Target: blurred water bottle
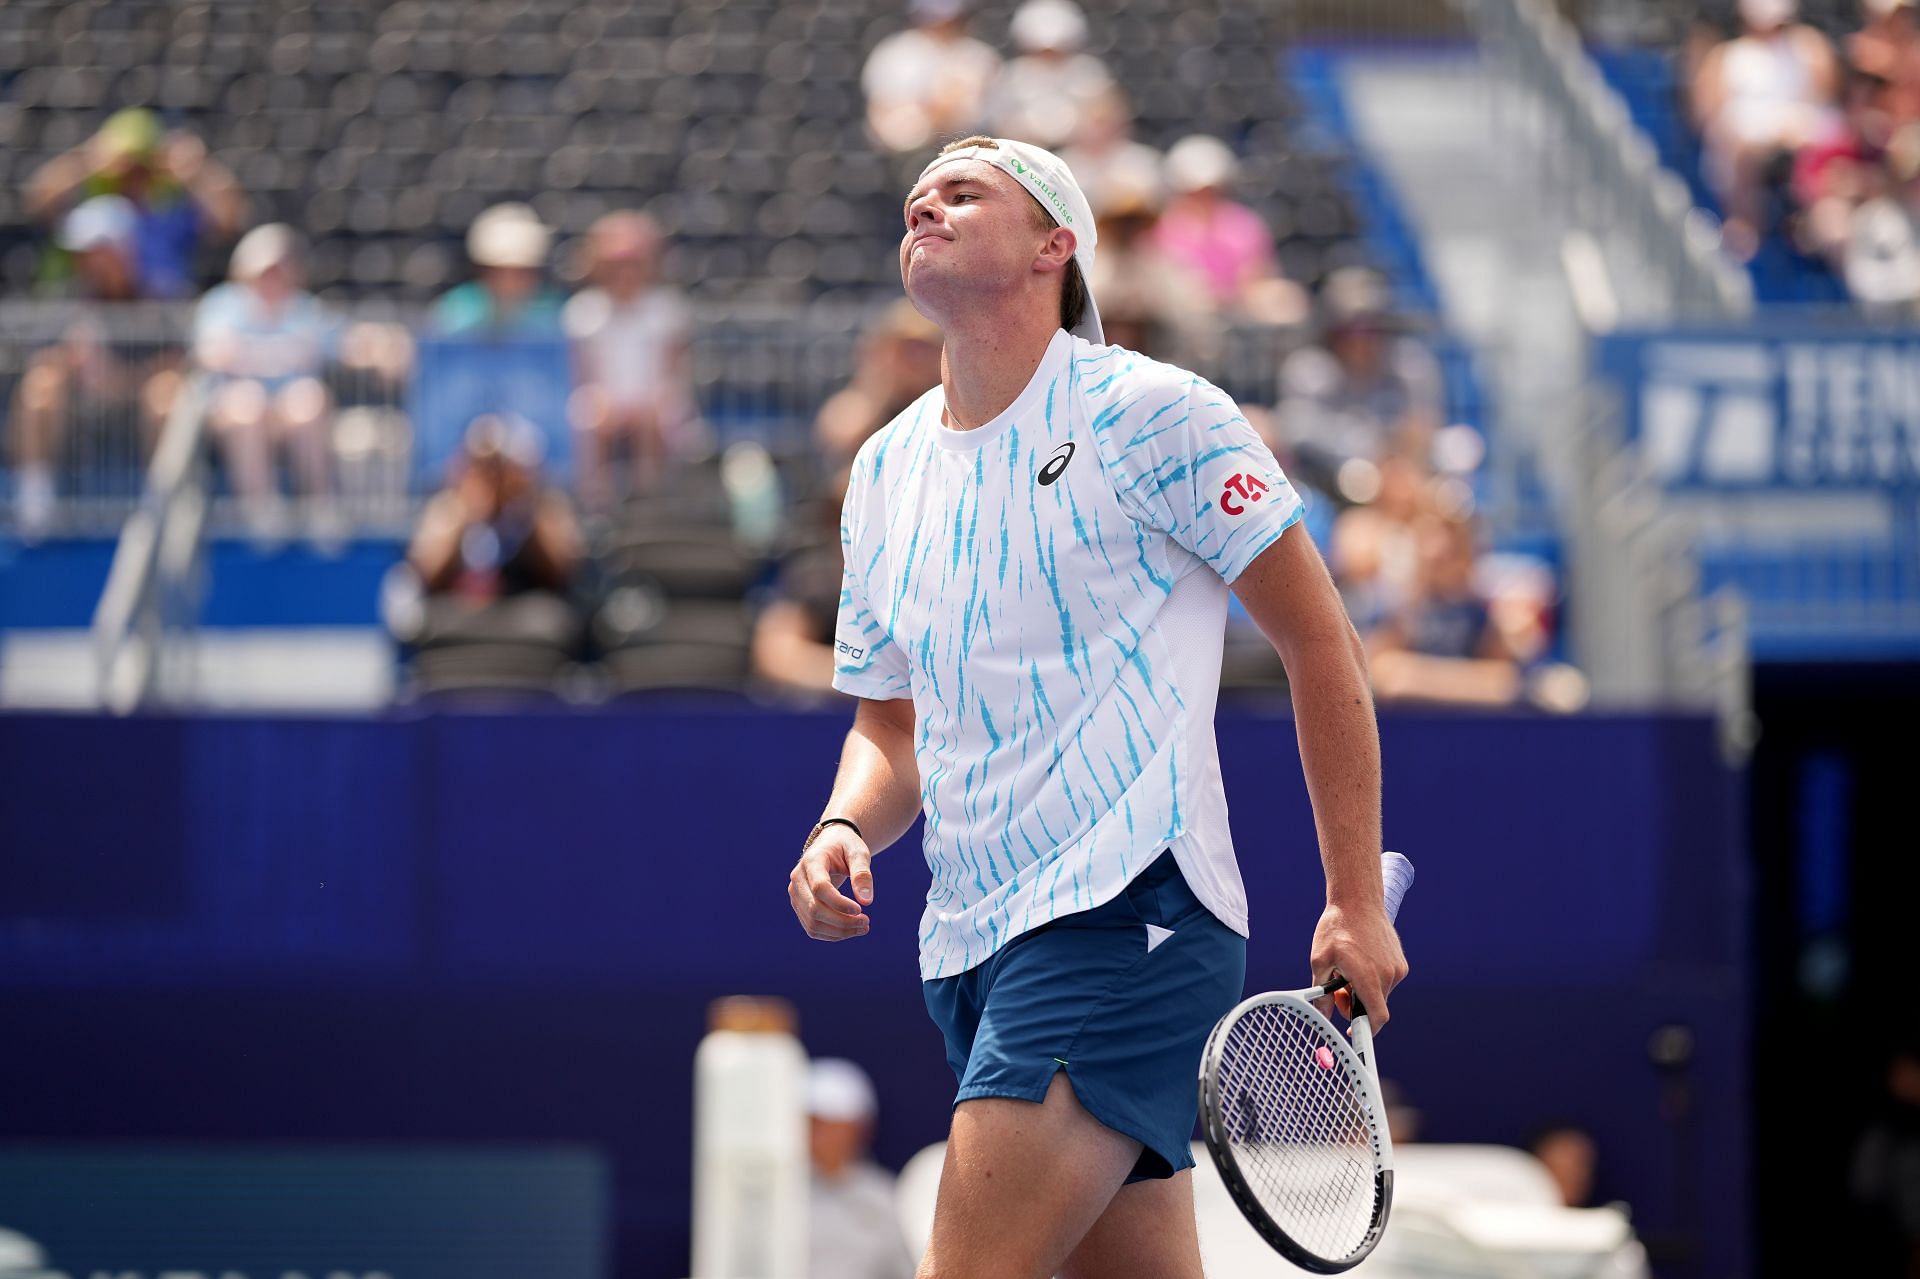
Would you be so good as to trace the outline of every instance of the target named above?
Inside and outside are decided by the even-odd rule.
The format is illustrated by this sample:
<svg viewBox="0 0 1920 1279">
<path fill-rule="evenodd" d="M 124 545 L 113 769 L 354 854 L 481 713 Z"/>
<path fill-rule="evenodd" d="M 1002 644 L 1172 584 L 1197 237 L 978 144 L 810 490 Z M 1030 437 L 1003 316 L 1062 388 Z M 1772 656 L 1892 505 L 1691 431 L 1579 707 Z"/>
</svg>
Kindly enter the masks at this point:
<svg viewBox="0 0 1920 1279">
<path fill-rule="evenodd" d="M 809 1147 L 806 1102 L 808 1059 L 795 1035 L 796 1021 L 791 1006 L 778 999 L 734 997 L 715 1001 L 709 1012 L 709 1030 L 696 1051 L 693 1255 L 692 1279 L 806 1279 L 808 1248 Z"/>
<path fill-rule="evenodd" d="M 779 475 L 768 451 L 756 441 L 742 440 L 729 445 L 723 453 L 721 464 L 722 480 L 728 495 L 735 536 L 747 547 L 762 552 L 771 549 L 780 534 L 784 508 L 784 502 Z"/>
</svg>

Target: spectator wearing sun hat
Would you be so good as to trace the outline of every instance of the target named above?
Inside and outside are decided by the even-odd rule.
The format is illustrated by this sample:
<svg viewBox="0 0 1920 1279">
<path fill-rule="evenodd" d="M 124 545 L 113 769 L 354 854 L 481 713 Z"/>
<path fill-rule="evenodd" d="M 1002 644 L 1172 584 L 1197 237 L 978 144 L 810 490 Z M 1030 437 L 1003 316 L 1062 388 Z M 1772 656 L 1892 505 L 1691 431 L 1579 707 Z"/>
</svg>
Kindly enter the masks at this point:
<svg viewBox="0 0 1920 1279">
<path fill-rule="evenodd" d="M 274 454 L 284 450 L 317 527 L 331 537 L 337 517 L 330 507 L 332 402 L 321 376 L 338 351 L 344 326 L 302 284 L 303 239 L 291 226 L 275 223 L 254 228 L 239 241 L 231 257 L 228 282 L 211 289 L 195 310 L 194 358 L 211 379 L 208 422 L 236 493 L 256 536 L 276 538 L 286 517 L 276 492 Z"/>
<path fill-rule="evenodd" d="M 530 206 L 510 201 L 484 209 L 471 226 L 466 241 L 468 255 L 475 268 L 475 278 L 446 292 L 433 306 L 432 323 L 438 333 L 448 336 L 534 337 L 557 336 L 561 331 L 562 297 L 545 284 L 544 274 L 551 246 L 551 233 Z"/>
<path fill-rule="evenodd" d="M 1155 242 L 1167 254 L 1196 272 L 1204 281 L 1217 310 L 1267 323 L 1290 324 L 1306 318 L 1306 293 L 1278 272 L 1273 234 L 1260 214 L 1231 198 L 1230 189 L 1240 167 L 1235 154 L 1223 141 L 1207 135 L 1192 135 L 1177 142 L 1165 157 L 1165 181 L 1173 197 L 1155 228 Z"/>
<path fill-rule="evenodd" d="M 986 44 L 967 35 L 967 5 L 965 0 L 911 0 L 907 7 L 913 26 L 882 39 L 869 56 L 860 78 L 866 98 L 869 133 L 884 149 L 899 154 L 918 152 L 939 138 L 969 133 L 983 121 L 987 91 L 1001 70 L 1001 56 Z"/>
<path fill-rule="evenodd" d="M 1322 286 L 1320 340 L 1293 351 L 1282 365 L 1280 419 L 1288 444 L 1332 468 L 1353 457 L 1375 462 L 1392 450 L 1422 457 L 1442 422 L 1444 387 L 1440 366 L 1425 345 L 1410 333 L 1393 308 L 1385 279 L 1371 268 L 1353 266 L 1333 271 Z"/>
<path fill-rule="evenodd" d="M 1009 35 L 1021 52 L 1005 68 L 990 93 L 990 131 L 1050 149 L 1061 148 L 1078 137 L 1085 122 L 1097 112 L 1097 104 L 1114 90 L 1114 78 L 1102 60 L 1084 51 L 1090 34 L 1086 15 L 1070 0 L 1026 0 L 1010 20 Z"/>
<path fill-rule="evenodd" d="M 56 463 L 73 428 L 116 430 L 131 420 L 144 443 L 153 440 L 181 379 L 177 354 L 150 342 L 116 340 L 104 314 L 112 305 L 143 299 L 138 268 L 137 210 L 124 196 L 104 195 L 87 200 L 67 213 L 54 239 L 72 272 L 55 286 L 58 292 L 79 304 L 58 339 L 33 353 L 15 387 L 9 412 L 0 415 L 6 427 L 8 454 L 15 473 L 15 506 L 18 531 L 31 540 L 52 531 L 57 513 Z"/>
<path fill-rule="evenodd" d="M 104 195 L 123 198 L 134 213 L 133 245 L 142 297 L 186 298 L 198 290 L 193 271 L 195 255 L 206 240 L 227 240 L 244 225 L 248 203 L 233 175 L 210 155 L 199 137 L 182 130 L 167 132 L 153 111 L 137 107 L 116 111 L 88 140 L 46 162 L 29 177 L 23 194 L 28 215 L 53 225 L 79 206 Z M 56 283 L 72 269 L 72 262 L 57 251 L 43 267 L 43 275 Z"/>
<path fill-rule="evenodd" d="M 1175 260 L 1153 238 L 1163 199 L 1157 167 L 1131 176 L 1110 176 L 1095 207 L 1100 254 L 1088 276 L 1088 284 L 1101 309 L 1106 340 L 1168 363 L 1203 364 L 1218 355 L 1221 326 L 1204 283 L 1186 263 Z"/>
<path fill-rule="evenodd" d="M 659 277 L 664 238 L 655 220 L 637 211 L 604 214 L 588 231 L 581 261 L 587 285 L 566 303 L 562 319 L 572 352 L 576 385 L 568 410 L 579 445 L 579 487 L 589 507 L 605 508 L 615 494 L 614 454 L 624 449 L 630 458 L 631 491 L 646 492 L 663 476 L 709 447 L 693 395 L 689 362 L 693 318 L 684 295 Z"/>
<path fill-rule="evenodd" d="M 812 1170 L 809 1219 L 810 1259 L 808 1274 L 814 1279 L 908 1279 L 914 1268 L 894 1212 L 894 1178 L 867 1156 L 878 1108 L 872 1081 L 861 1067 L 846 1059 L 814 1059 L 807 1078 Z"/>
</svg>

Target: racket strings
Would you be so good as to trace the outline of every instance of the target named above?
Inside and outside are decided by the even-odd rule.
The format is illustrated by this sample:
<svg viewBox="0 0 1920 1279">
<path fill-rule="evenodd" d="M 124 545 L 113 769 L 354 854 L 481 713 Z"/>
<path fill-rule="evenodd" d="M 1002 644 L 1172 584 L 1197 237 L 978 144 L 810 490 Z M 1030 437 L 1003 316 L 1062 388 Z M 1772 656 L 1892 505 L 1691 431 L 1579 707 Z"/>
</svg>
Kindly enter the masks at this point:
<svg viewBox="0 0 1920 1279">
<path fill-rule="evenodd" d="M 1232 1026 L 1220 1057 L 1219 1083 L 1224 1123 L 1235 1160 L 1256 1197 L 1277 1226 L 1302 1247 L 1328 1260 L 1341 1260 L 1363 1245 L 1371 1228 L 1375 1194 L 1375 1162 L 1366 1097 L 1346 1048 L 1323 1018 L 1305 1015 L 1312 1010 L 1271 1003 L 1251 1009 Z"/>
</svg>

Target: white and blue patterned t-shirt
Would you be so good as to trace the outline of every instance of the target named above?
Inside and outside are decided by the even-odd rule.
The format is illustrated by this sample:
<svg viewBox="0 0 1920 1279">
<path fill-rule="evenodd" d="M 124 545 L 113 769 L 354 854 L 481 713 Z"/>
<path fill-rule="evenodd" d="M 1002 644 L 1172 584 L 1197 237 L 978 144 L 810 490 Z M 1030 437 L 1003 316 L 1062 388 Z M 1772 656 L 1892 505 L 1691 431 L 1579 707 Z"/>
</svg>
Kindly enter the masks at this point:
<svg viewBox="0 0 1920 1279">
<path fill-rule="evenodd" d="M 1213 730 L 1229 584 L 1301 514 L 1301 501 L 1272 456 L 1226 394 L 1191 374 L 1118 348 L 1096 346 L 1060 331 L 1016 402 L 990 423 L 962 433 L 942 426 L 943 393 L 937 386 L 866 443 L 853 464 L 841 525 L 845 569 L 837 632 L 836 688 L 867 699 L 912 698 L 931 887 L 919 937 L 923 979 L 962 973 L 1026 930 L 1107 902 L 1169 846 L 1196 895 L 1221 921 L 1246 934 L 1246 899 L 1231 845 Z"/>
</svg>

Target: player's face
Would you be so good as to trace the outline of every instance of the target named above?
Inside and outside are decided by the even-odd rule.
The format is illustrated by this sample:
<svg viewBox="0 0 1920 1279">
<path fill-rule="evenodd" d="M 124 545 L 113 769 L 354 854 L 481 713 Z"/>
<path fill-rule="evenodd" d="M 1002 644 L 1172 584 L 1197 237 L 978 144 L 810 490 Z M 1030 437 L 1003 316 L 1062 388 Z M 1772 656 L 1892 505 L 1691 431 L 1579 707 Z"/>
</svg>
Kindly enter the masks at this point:
<svg viewBox="0 0 1920 1279">
<path fill-rule="evenodd" d="M 1011 177 L 983 161 L 967 160 L 941 165 L 914 187 L 905 204 L 905 229 L 899 250 L 903 285 L 923 313 L 935 318 L 983 294 L 1010 288 L 1032 271 L 1034 255 L 1047 238 L 1035 217 L 1032 197 Z"/>
</svg>

